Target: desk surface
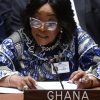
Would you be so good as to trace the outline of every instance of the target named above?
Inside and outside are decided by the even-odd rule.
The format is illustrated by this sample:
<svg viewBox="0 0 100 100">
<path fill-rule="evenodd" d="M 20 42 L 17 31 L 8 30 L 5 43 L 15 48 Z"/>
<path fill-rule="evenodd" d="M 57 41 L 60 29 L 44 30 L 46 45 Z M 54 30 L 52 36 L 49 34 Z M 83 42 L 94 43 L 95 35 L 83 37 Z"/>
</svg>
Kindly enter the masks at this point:
<svg viewBox="0 0 100 100">
<path fill-rule="evenodd" d="M 15 94 L 0 94 L 0 100 L 24 100 L 24 94 L 22 93 L 17 94 L 13 93 Z"/>
</svg>

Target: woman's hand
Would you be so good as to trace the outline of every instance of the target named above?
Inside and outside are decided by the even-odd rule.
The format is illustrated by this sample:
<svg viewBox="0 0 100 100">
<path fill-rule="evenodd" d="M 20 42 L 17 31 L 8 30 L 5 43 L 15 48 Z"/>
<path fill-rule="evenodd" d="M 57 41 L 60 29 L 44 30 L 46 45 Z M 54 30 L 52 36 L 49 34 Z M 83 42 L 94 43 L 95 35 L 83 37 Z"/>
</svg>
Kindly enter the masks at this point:
<svg viewBox="0 0 100 100">
<path fill-rule="evenodd" d="M 85 71 L 79 70 L 74 72 L 73 72 L 69 79 L 70 80 L 74 83 L 77 84 L 78 88 L 77 86 L 78 89 L 89 88 L 93 87 L 93 78 L 92 80 L 93 76 L 92 75 L 88 75 Z"/>
<path fill-rule="evenodd" d="M 31 76 L 21 77 L 23 76 L 13 75 L 11 76 L 10 77 L 9 81 L 10 87 L 14 87 L 20 89 L 18 90 L 31 89 L 36 89 L 35 85 L 36 87 L 36 82 Z"/>
</svg>

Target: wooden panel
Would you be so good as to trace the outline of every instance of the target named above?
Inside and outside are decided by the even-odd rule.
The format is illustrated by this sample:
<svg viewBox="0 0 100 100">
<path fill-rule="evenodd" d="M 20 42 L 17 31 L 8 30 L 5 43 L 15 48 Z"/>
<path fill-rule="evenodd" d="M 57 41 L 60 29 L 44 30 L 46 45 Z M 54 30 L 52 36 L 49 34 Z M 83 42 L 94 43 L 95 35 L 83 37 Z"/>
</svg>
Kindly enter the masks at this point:
<svg viewBox="0 0 100 100">
<path fill-rule="evenodd" d="M 0 100 L 24 100 L 24 98 L 22 97 L 24 97 L 22 93 L 18 94 L 0 94 Z"/>
<path fill-rule="evenodd" d="M 100 100 L 100 90 L 91 90 L 87 89 L 89 90 L 43 90 L 45 91 L 41 90 L 26 90 L 24 94 L 24 100 Z"/>
</svg>

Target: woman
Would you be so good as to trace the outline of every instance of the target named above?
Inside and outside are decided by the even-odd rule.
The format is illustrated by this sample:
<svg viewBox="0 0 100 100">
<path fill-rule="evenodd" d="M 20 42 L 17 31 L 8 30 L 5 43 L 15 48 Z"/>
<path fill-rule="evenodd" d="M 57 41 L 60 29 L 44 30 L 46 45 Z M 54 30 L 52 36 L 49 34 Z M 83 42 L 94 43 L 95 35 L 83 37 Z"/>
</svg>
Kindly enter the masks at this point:
<svg viewBox="0 0 100 100">
<path fill-rule="evenodd" d="M 59 76 L 61 81 L 66 80 L 70 80 L 73 82 L 78 84 L 78 88 L 87 88 L 94 87 L 100 85 L 99 80 L 92 75 L 84 72 L 93 66 L 99 65 L 100 54 L 100 50 L 95 43 L 88 34 L 80 29 L 77 29 L 76 24 L 74 21 L 73 16 L 73 12 L 71 9 L 71 4 L 69 0 L 31 0 L 26 9 L 22 15 L 22 21 L 24 28 L 25 29 L 21 29 L 16 32 L 11 36 L 3 41 L 2 46 L 1 44 L 0 61 L 1 68 L 0 75 L 1 79 L 0 82 L 0 86 L 13 87 L 20 89 L 22 89 L 27 85 L 29 89 L 34 88 L 35 88 L 36 84 L 36 81 L 57 81 Z M 80 68 L 85 71 L 78 70 L 78 68 Z M 97 61 L 96 59 L 98 59 L 98 63 Z"/>
</svg>

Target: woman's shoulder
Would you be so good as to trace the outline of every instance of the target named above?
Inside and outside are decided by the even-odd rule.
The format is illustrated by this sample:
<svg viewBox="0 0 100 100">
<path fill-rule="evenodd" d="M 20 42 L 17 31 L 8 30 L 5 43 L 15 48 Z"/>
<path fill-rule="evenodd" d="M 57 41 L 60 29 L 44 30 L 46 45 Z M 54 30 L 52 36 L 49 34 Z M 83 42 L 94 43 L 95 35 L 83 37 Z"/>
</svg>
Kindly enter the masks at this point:
<svg viewBox="0 0 100 100">
<path fill-rule="evenodd" d="M 19 31 L 14 32 L 12 35 L 7 38 L 3 40 L 2 44 L 0 46 L 0 52 L 9 54 L 6 52 L 10 51 L 8 52 L 14 52 L 12 53 L 16 52 L 17 56 L 20 57 L 23 51 L 23 46 L 24 48 L 23 44 L 22 37 L 21 33 L 22 35 L 22 30 L 17 30 Z"/>
<path fill-rule="evenodd" d="M 12 43 L 16 45 L 17 44 L 23 42 L 22 39 L 23 30 L 21 29 L 19 30 L 18 30 L 10 35 L 10 36 L 3 40 L 2 44 L 9 44 L 7 43 L 11 44 L 12 44 Z"/>
<path fill-rule="evenodd" d="M 78 41 L 80 42 L 84 41 L 89 40 L 92 42 L 94 43 L 92 44 L 95 44 L 94 40 L 92 38 L 89 33 L 85 31 L 81 28 L 78 28 L 76 31 L 78 35 Z"/>
<path fill-rule="evenodd" d="M 20 48 L 20 50 L 23 46 L 22 47 L 23 43 L 22 38 L 22 32 L 23 34 L 22 29 L 19 30 L 15 32 L 7 38 L 2 41 L 1 46 L 3 49 L 7 49 L 12 50 L 10 49 L 16 50 L 14 49 Z"/>
<path fill-rule="evenodd" d="M 88 33 L 84 30 L 82 28 L 78 28 L 77 27 L 76 32 L 78 35 L 78 36 L 89 35 L 89 33 Z"/>
</svg>

